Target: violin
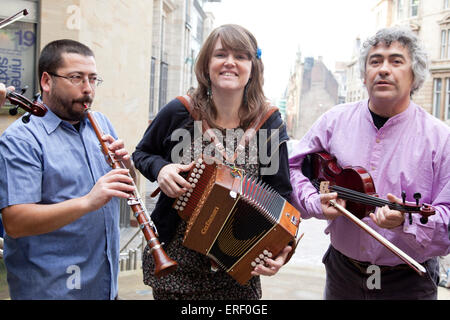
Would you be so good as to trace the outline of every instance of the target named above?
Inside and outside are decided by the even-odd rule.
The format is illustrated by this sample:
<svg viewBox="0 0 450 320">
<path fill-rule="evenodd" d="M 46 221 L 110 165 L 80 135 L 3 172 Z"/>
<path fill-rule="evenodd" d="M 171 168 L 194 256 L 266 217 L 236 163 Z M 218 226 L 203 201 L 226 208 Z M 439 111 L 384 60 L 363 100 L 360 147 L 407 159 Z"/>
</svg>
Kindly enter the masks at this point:
<svg viewBox="0 0 450 320">
<path fill-rule="evenodd" d="M 7 18 L 0 21 L 0 29 L 5 27 L 10 24 L 15 22 L 16 21 L 21 19 L 29 13 L 27 9 L 23 9 L 17 13 Z"/>
<path fill-rule="evenodd" d="M 27 89 L 25 86 L 20 94 L 11 90 L 6 89 L 6 97 L 12 105 L 16 106 L 10 109 L 9 110 L 9 114 L 13 116 L 18 113 L 18 108 L 24 109 L 27 113 L 22 118 L 23 123 L 28 123 L 32 114 L 39 117 L 43 117 L 46 113 L 47 109 L 43 103 L 37 101 L 39 94 L 36 94 L 34 100 L 32 101 L 23 95 Z"/>
<path fill-rule="evenodd" d="M 309 155 L 307 160 L 305 159 L 302 168 L 303 173 L 308 177 L 317 190 L 320 190 L 320 185 L 326 181 L 331 192 L 337 192 L 339 198 L 346 200 L 346 208 L 361 220 L 371 212 L 374 212 L 375 207 L 382 207 L 386 205 L 391 209 L 401 211 L 409 214 L 409 222 L 412 223 L 412 219 L 411 214 L 421 214 L 420 220 L 422 224 L 428 223 L 428 217 L 435 214 L 435 210 L 430 204 L 418 204 L 421 197 L 420 193 L 415 193 L 413 196 L 417 203 L 406 203 L 406 193 L 402 191 L 402 204 L 392 202 L 379 198 L 376 192 L 373 180 L 369 173 L 363 167 L 357 166 L 343 168 L 338 165 L 336 158 L 325 152 L 320 152 Z"/>
<path fill-rule="evenodd" d="M 302 171 L 304 175 L 308 177 L 316 188 L 322 193 L 333 191 L 338 193 L 338 197 L 347 200 L 346 207 L 340 206 L 335 200 L 330 200 L 330 204 L 344 215 L 348 219 L 375 239 L 399 258 L 420 275 L 424 276 L 427 272 L 423 266 L 408 255 L 385 238 L 375 230 L 361 220 L 364 217 L 376 207 L 387 205 L 393 209 L 406 212 L 416 212 L 422 214 L 421 220 L 426 218 L 430 215 L 435 213 L 434 209 L 429 205 L 414 206 L 405 204 L 401 205 L 377 198 L 373 181 L 369 173 L 363 167 L 349 167 L 341 168 L 337 163 L 336 158 L 325 152 L 319 152 L 308 156 L 302 163 Z M 403 199 L 407 196 L 402 194 Z M 425 219 L 422 223 L 426 223 Z"/>
</svg>

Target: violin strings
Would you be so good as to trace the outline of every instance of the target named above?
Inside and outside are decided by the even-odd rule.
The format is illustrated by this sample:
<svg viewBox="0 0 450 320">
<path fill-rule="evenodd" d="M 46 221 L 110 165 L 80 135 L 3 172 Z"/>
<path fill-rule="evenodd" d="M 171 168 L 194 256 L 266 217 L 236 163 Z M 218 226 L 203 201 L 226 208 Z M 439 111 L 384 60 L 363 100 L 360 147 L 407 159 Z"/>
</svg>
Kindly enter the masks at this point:
<svg viewBox="0 0 450 320">
<path fill-rule="evenodd" d="M 339 197 L 340 197 L 346 200 L 353 200 L 353 201 L 362 203 L 368 205 L 380 206 L 387 204 L 392 204 L 389 202 L 385 202 L 380 199 L 372 197 L 363 193 L 358 192 L 353 190 L 338 186 L 333 185 L 335 186 L 330 186 L 330 190 L 338 192 Z M 316 188 L 319 186 L 320 182 L 316 182 Z"/>
<path fill-rule="evenodd" d="M 330 189 L 337 192 L 339 197 L 343 199 L 377 207 L 381 207 L 387 204 L 389 208 L 396 210 L 410 212 L 420 211 L 420 207 L 406 207 L 397 203 L 393 203 L 387 200 L 382 199 L 371 196 L 354 190 L 334 185 L 329 187 Z M 314 181 L 314 185 L 317 190 L 321 182 Z"/>
<path fill-rule="evenodd" d="M 384 205 L 388 205 L 392 204 L 392 203 L 386 200 L 381 199 L 359 192 L 353 190 L 338 186 L 332 186 L 331 189 L 337 192 L 338 192 L 339 195 L 348 197 L 349 200 L 353 200 L 351 199 L 366 201 L 370 204 L 376 203 L 379 205 L 377 206 Z"/>
</svg>

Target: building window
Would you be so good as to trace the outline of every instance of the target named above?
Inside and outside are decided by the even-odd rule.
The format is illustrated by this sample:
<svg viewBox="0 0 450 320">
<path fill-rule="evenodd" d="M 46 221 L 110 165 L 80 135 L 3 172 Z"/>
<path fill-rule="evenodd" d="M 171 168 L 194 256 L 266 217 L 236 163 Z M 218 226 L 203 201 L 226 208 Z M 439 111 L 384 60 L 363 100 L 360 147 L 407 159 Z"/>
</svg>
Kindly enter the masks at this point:
<svg viewBox="0 0 450 320">
<path fill-rule="evenodd" d="M 203 40 L 203 32 L 204 22 L 202 18 L 203 17 L 198 17 L 197 27 L 197 31 L 196 38 L 199 42 L 202 42 Z"/>
<path fill-rule="evenodd" d="M 450 120 L 450 78 L 446 78 L 446 96 L 445 107 L 445 111 L 444 120 Z"/>
<path fill-rule="evenodd" d="M 450 29 L 444 29 L 442 30 L 441 31 L 440 53 L 440 59 L 450 59 L 450 52 L 449 48 L 450 40 Z"/>
<path fill-rule="evenodd" d="M 410 15 L 411 17 L 415 17 L 419 14 L 418 13 L 419 0 L 410 0 Z"/>
<path fill-rule="evenodd" d="M 450 4 L 450 1 L 448 0 L 444 0 L 444 9 L 448 9 Z"/>
<path fill-rule="evenodd" d="M 191 23 L 191 11 L 190 0 L 185 0 L 186 13 L 185 17 L 186 21 L 186 23 L 189 27 Z"/>
<path fill-rule="evenodd" d="M 447 35 L 446 48 L 447 53 L 446 58 L 449 59 L 450 59 L 450 50 L 448 50 L 448 47 L 450 43 L 450 29 L 447 29 L 446 31 Z"/>
<path fill-rule="evenodd" d="M 190 81 L 191 87 L 193 87 L 197 85 L 195 74 L 194 65 L 193 61 L 195 60 L 195 54 L 194 50 L 191 50 L 191 53 L 190 58 L 192 62 L 190 66 L 190 71 L 189 69 L 190 75 Z"/>
<path fill-rule="evenodd" d="M 439 119 L 440 119 L 441 103 L 442 78 L 436 78 L 434 79 L 433 92 L 433 112 L 432 110 L 433 115 Z"/>
<path fill-rule="evenodd" d="M 441 43 L 440 48 L 441 46 L 440 53 L 440 58 L 443 59 L 446 57 L 447 47 L 447 30 L 441 30 Z"/>
<path fill-rule="evenodd" d="M 19 93 L 22 89 L 27 88 L 25 95 L 32 100 L 37 91 L 36 70 L 36 62 L 37 48 L 36 43 L 37 21 L 37 3 L 28 1 L 27 2 L 29 14 L 20 20 L 8 25 L 0 30 L 0 82 L 8 86 L 14 86 Z M 11 1 L 2 2 L 0 16 L 0 20 L 8 17 L 18 12 L 17 6 Z M 6 107 L 1 113 L 5 112 L 10 107 Z"/>
<path fill-rule="evenodd" d="M 404 0 L 398 0 L 397 3 L 397 17 L 398 19 L 402 19 L 403 18 Z"/>
<path fill-rule="evenodd" d="M 149 104 L 149 116 L 150 118 L 153 116 L 154 112 L 154 102 L 155 96 L 154 98 L 155 84 L 156 64 L 156 58 L 152 56 L 151 61 L 150 80 L 150 85 Z"/>
<path fill-rule="evenodd" d="M 168 79 L 168 64 L 164 62 L 161 62 L 160 71 L 160 80 L 159 101 L 159 109 L 166 105 L 167 101 L 167 97 Z"/>
</svg>

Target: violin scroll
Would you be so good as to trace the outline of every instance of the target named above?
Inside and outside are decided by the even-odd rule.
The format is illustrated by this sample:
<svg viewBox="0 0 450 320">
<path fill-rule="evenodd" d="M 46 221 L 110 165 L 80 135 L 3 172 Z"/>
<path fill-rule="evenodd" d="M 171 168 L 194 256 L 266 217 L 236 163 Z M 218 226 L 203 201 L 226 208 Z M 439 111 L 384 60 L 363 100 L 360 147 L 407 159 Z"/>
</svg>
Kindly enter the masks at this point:
<svg viewBox="0 0 450 320">
<path fill-rule="evenodd" d="M 21 94 L 7 89 L 6 93 L 6 97 L 11 104 L 15 106 L 9 110 L 9 115 L 16 115 L 18 112 L 18 108 L 21 108 L 29 113 L 22 118 L 23 123 L 28 123 L 32 114 L 39 117 L 43 117 L 46 113 L 47 109 L 43 103 L 37 101 L 38 93 L 35 97 L 34 101 L 32 101 L 23 95 L 27 89 L 26 87 L 22 89 Z"/>
</svg>

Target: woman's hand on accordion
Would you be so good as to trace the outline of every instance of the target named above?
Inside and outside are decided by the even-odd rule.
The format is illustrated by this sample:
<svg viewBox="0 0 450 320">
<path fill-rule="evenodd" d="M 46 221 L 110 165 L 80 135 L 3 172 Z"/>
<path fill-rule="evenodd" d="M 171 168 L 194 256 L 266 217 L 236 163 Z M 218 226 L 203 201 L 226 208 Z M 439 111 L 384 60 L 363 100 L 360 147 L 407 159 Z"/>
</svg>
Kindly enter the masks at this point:
<svg viewBox="0 0 450 320">
<path fill-rule="evenodd" d="M 168 196 L 172 198 L 176 198 L 182 195 L 186 192 L 191 188 L 191 184 L 184 178 L 179 174 L 182 172 L 188 172 L 194 166 L 195 162 L 188 165 L 176 164 L 169 164 L 162 167 L 157 177 L 157 181 L 162 192 L 163 192 Z"/>
<path fill-rule="evenodd" d="M 254 276 L 262 275 L 267 276 L 272 276 L 276 274 L 279 270 L 285 263 L 289 253 L 289 252 L 293 251 L 291 246 L 286 246 L 280 254 L 272 259 L 271 258 L 267 258 L 264 262 L 264 264 L 258 264 L 251 273 Z"/>
</svg>

